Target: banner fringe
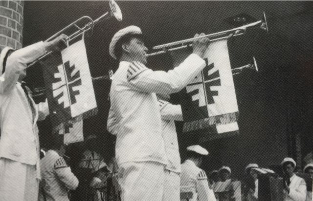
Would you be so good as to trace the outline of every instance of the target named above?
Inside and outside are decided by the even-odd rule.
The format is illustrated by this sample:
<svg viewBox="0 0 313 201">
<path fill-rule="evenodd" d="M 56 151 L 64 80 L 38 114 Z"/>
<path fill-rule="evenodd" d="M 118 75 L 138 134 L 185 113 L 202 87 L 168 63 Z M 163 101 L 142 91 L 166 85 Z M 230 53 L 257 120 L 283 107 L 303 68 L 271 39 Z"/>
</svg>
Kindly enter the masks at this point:
<svg viewBox="0 0 313 201">
<path fill-rule="evenodd" d="M 66 122 L 63 122 L 53 127 L 53 132 L 56 133 L 54 132 L 59 132 L 59 130 L 63 129 L 65 126 L 75 123 L 84 119 L 87 119 L 93 116 L 97 115 L 98 111 L 98 108 L 95 108 L 86 112 L 81 115 L 78 116 Z"/>
<path fill-rule="evenodd" d="M 183 128 L 183 132 L 189 132 L 197 130 L 201 130 L 204 129 L 209 128 L 213 125 L 220 124 L 226 124 L 238 121 L 239 113 L 237 112 L 233 113 L 231 113 L 215 116 L 202 119 L 194 121 L 189 122 L 185 122 Z"/>
</svg>

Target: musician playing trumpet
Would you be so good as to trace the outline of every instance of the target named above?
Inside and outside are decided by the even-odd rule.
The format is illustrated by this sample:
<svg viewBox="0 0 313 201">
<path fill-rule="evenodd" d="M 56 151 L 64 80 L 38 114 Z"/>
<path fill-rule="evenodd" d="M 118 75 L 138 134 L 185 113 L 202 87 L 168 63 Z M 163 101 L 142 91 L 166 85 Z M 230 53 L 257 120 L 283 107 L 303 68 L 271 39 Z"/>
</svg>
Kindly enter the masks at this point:
<svg viewBox="0 0 313 201">
<path fill-rule="evenodd" d="M 162 134 L 162 129 L 161 116 L 156 94 L 170 94 L 179 91 L 187 85 L 206 65 L 205 61 L 203 57 L 209 43 L 209 39 L 205 37 L 194 41 L 193 46 L 193 53 L 179 66 L 167 72 L 161 71 L 154 71 L 146 67 L 147 61 L 147 48 L 144 43 L 141 29 L 136 26 L 129 26 L 117 32 L 113 37 L 111 42 L 109 51 L 111 56 L 120 61 L 119 67 L 113 76 L 110 93 L 111 106 L 108 119 L 108 130 L 117 136 L 116 145 L 116 157 L 119 168 L 119 181 L 122 191 L 122 200 L 127 201 L 156 201 L 165 200 L 164 189 L 164 182 L 167 181 L 165 168 L 168 161 L 166 155 L 164 141 Z"/>
<path fill-rule="evenodd" d="M 26 74 L 27 65 L 40 57 L 47 52 L 58 50 L 58 47 L 67 36 L 62 35 L 49 42 L 40 42 L 15 51 L 7 47 L 1 50 L 0 59 L 0 125 L 1 129 L 0 150 L 0 195 L 1 201 L 36 201 L 38 198 L 38 188 L 40 176 L 39 167 L 39 142 L 38 135 L 37 120 L 43 120 L 48 113 L 48 108 L 47 103 L 36 105 L 32 98 L 28 88 L 21 83 Z"/>
</svg>

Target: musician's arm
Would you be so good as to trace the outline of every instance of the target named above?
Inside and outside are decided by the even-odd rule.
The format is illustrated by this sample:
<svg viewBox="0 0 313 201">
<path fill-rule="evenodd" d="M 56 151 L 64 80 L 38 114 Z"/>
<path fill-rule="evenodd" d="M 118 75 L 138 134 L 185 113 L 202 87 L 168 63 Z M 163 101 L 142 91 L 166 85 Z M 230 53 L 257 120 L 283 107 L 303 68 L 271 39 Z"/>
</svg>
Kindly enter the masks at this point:
<svg viewBox="0 0 313 201">
<path fill-rule="evenodd" d="M 17 50 L 12 53 L 12 54 L 8 56 L 6 64 L 5 72 L 1 75 L 0 80 L 0 94 L 5 93 L 11 90 L 18 80 L 20 76 L 20 74 L 24 72 L 28 66 L 28 64 L 34 61 L 47 52 L 57 50 L 59 45 L 60 45 L 60 42 L 64 40 L 67 36 L 63 34 L 61 34 L 61 35 L 54 39 L 54 40 L 47 42 L 39 42 Z"/>
<path fill-rule="evenodd" d="M 19 78 L 21 73 L 27 68 L 27 64 L 33 61 L 45 53 L 45 47 L 44 42 L 38 42 L 38 43 L 31 45 L 21 49 L 15 51 L 10 55 L 8 56 L 7 60 L 4 74 L 0 77 L 0 93 L 5 93 L 11 90 L 14 85 L 15 87 L 15 85 Z"/>
<path fill-rule="evenodd" d="M 161 117 L 164 120 L 170 120 L 179 121 L 183 121 L 182 110 L 180 105 L 174 105 L 166 101 L 162 100 L 158 100 L 160 109 Z"/>
<path fill-rule="evenodd" d="M 290 189 L 289 196 L 294 200 L 301 201 L 305 201 L 306 199 L 307 189 L 305 181 L 302 179 L 301 179 L 299 187 L 297 189 L 291 188 Z"/>
<path fill-rule="evenodd" d="M 144 66 L 138 68 L 139 70 L 135 69 L 135 71 L 129 72 L 128 80 L 131 85 L 130 86 L 137 90 L 148 93 L 167 94 L 175 93 L 179 91 L 194 79 L 201 71 L 206 65 L 204 60 L 195 54 L 192 54 L 183 61 L 179 66 L 167 72 L 163 71 L 153 71 L 149 69 Z"/>
<path fill-rule="evenodd" d="M 107 121 L 107 129 L 111 134 L 116 135 L 117 135 L 118 123 L 117 117 L 116 116 L 112 108 L 110 106 L 109 113 Z"/>
</svg>

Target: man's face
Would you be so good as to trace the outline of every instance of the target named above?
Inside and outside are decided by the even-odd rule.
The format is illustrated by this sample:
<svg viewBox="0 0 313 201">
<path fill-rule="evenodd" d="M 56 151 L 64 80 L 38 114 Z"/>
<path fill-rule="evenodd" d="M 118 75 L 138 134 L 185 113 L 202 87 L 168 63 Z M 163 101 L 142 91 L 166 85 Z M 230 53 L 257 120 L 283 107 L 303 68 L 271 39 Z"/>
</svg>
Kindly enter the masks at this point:
<svg viewBox="0 0 313 201">
<path fill-rule="evenodd" d="M 146 55 L 148 48 L 147 48 L 142 40 L 138 38 L 132 38 L 129 43 L 128 46 L 128 52 L 131 57 L 136 61 L 138 61 L 144 64 L 148 63 L 147 62 L 147 57 Z"/>
<path fill-rule="evenodd" d="M 307 171 L 307 173 L 311 176 L 309 177 L 313 178 L 313 168 L 309 168 Z"/>
<path fill-rule="evenodd" d="M 223 170 L 222 169 L 221 174 L 220 176 L 222 181 L 225 181 L 230 178 L 230 174 L 227 170 Z"/>
<path fill-rule="evenodd" d="M 290 177 L 292 176 L 295 168 L 292 164 L 288 163 L 290 164 L 285 165 L 284 168 L 285 173 Z"/>
<path fill-rule="evenodd" d="M 252 169 L 250 170 L 250 174 L 253 179 L 257 179 L 257 175 L 258 177 L 256 170 Z"/>
</svg>

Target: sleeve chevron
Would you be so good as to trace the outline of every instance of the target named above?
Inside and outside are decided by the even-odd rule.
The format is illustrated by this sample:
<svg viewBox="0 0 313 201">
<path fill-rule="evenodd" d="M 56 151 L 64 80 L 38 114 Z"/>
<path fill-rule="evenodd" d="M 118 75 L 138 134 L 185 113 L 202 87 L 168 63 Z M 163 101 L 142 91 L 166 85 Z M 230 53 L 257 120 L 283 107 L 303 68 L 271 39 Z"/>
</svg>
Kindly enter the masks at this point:
<svg viewBox="0 0 313 201">
<path fill-rule="evenodd" d="M 127 73 L 127 80 L 129 81 L 133 79 L 137 76 L 144 71 L 148 69 L 145 65 L 139 62 L 135 61 L 133 62 L 131 62 L 128 68 Z"/>
</svg>

